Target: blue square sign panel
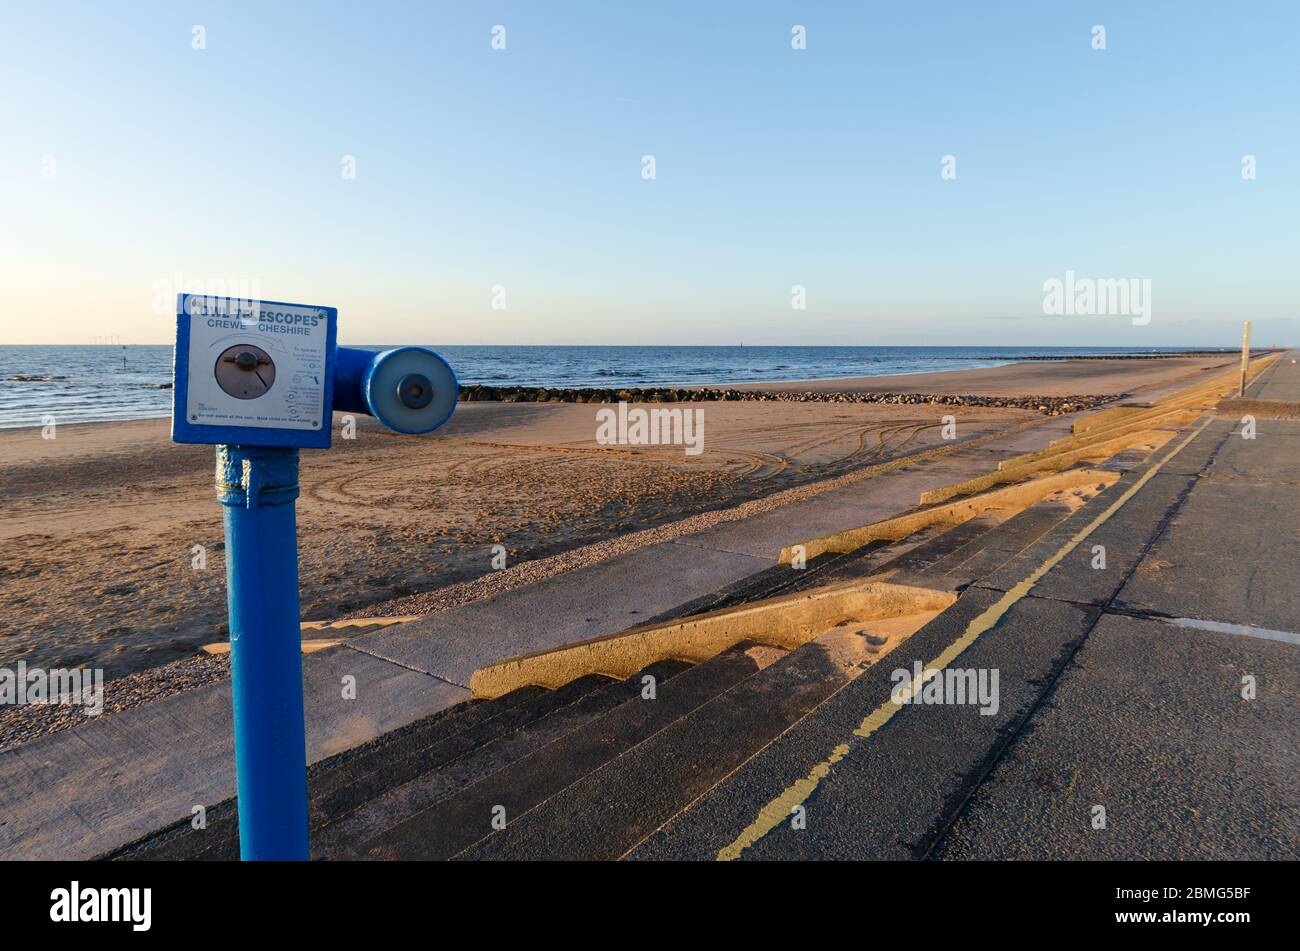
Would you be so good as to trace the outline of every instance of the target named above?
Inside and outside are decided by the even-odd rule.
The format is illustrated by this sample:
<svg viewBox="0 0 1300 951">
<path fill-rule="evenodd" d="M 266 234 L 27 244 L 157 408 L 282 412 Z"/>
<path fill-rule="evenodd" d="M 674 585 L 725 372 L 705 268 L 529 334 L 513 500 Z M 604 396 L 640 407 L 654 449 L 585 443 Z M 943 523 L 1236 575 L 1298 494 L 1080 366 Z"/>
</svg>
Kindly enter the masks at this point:
<svg viewBox="0 0 1300 951">
<path fill-rule="evenodd" d="M 190 294 L 178 295 L 172 427 L 173 442 L 311 448 L 330 447 L 338 310 L 330 307 Z"/>
</svg>

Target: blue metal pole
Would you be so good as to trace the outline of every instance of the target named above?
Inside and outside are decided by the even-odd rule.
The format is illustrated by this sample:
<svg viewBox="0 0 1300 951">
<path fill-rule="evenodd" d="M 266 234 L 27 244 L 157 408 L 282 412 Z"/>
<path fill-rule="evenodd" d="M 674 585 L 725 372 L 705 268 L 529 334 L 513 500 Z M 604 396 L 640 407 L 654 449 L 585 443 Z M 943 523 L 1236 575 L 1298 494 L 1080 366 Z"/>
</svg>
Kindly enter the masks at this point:
<svg viewBox="0 0 1300 951">
<path fill-rule="evenodd" d="M 306 762 L 295 513 L 298 490 L 298 449 L 221 445 L 216 447 L 216 490 L 224 512 L 235 743 L 241 859 L 250 860 L 308 860 Z"/>
</svg>

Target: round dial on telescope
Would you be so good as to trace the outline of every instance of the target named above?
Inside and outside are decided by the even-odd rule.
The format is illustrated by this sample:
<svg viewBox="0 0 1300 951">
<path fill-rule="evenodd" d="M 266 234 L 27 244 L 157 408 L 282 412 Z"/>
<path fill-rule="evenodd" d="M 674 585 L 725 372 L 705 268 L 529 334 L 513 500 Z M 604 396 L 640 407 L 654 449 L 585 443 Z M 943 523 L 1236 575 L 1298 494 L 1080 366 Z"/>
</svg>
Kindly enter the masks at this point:
<svg viewBox="0 0 1300 951">
<path fill-rule="evenodd" d="M 231 347 L 222 352 L 216 363 L 215 374 L 218 384 L 224 392 L 238 399 L 255 399 L 269 391 L 275 380 L 275 366 L 270 356 L 261 348 L 247 344 L 240 344 Z"/>
</svg>

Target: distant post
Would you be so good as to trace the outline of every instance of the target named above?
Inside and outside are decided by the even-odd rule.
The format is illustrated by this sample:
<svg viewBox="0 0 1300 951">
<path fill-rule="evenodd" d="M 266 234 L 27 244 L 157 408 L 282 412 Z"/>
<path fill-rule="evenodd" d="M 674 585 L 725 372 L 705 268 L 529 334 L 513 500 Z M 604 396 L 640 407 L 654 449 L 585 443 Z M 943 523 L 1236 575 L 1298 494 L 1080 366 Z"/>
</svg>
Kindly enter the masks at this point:
<svg viewBox="0 0 1300 951">
<path fill-rule="evenodd" d="M 1250 335 L 1250 329 L 1251 323 L 1248 319 L 1244 324 L 1239 390 L 1239 398 L 1244 398 L 1246 383 L 1248 361 L 1249 359 Z"/>
</svg>

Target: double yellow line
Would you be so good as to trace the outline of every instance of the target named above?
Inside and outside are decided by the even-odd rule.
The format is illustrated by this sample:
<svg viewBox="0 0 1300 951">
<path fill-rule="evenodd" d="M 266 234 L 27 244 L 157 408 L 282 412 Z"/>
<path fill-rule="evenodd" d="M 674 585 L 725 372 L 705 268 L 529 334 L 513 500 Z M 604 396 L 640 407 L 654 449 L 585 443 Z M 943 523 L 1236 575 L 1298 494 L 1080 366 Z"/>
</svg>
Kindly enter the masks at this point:
<svg viewBox="0 0 1300 951">
<path fill-rule="evenodd" d="M 993 628 L 1012 607 L 1029 593 L 1033 586 L 1130 500 L 1171 460 L 1206 428 L 1210 421 L 1206 419 L 1127 489 L 1109 506 L 1076 534 L 1063 546 L 1004 594 L 998 601 L 969 622 L 962 635 L 945 649 L 925 668 L 927 672 L 943 670 L 983 634 Z M 849 754 L 852 737 L 833 748 L 829 755 L 760 810 L 755 820 L 731 843 L 718 852 L 717 859 L 723 862 L 739 858 L 743 852 L 789 818 L 793 809 L 807 800 L 836 763 Z M 880 705 L 863 719 L 851 736 L 868 739 L 893 718 L 903 705 L 891 698 Z M 919 690 L 922 684 L 913 684 L 912 691 Z"/>
</svg>

